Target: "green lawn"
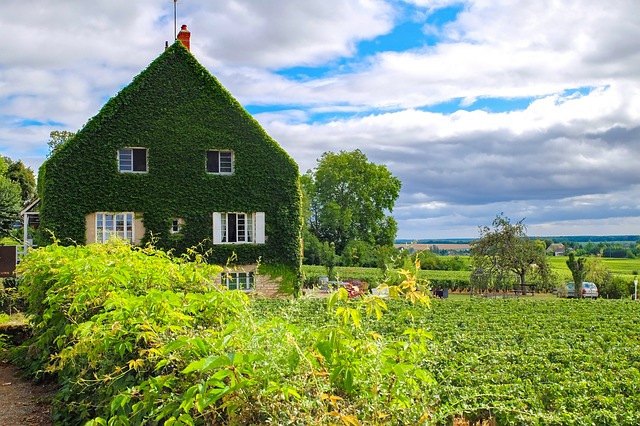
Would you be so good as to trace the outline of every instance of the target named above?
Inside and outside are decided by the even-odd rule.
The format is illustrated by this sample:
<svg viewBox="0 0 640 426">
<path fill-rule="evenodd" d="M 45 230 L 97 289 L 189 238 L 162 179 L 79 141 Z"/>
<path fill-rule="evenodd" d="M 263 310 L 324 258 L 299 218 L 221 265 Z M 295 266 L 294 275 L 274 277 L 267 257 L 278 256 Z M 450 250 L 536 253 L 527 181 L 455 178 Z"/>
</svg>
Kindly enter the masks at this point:
<svg viewBox="0 0 640 426">
<path fill-rule="evenodd" d="M 622 276 L 629 280 L 633 280 L 636 275 L 640 272 L 640 259 L 623 259 L 601 258 L 603 265 L 611 271 L 615 276 Z M 382 278 L 382 274 L 380 270 L 376 268 L 352 267 L 335 267 L 340 278 L 345 280 L 354 279 L 359 279 L 371 282 L 376 282 Z M 453 283 L 468 282 L 470 271 L 451 271 L 425 270 L 420 272 L 420 276 L 428 279 L 435 283 L 448 281 Z M 547 258 L 551 265 L 553 271 L 559 276 L 561 281 L 567 282 L 572 280 L 571 273 L 566 264 L 569 256 L 556 256 Z M 326 268 L 319 266 L 303 265 L 303 271 L 306 275 L 315 277 L 326 275 Z M 470 256 L 459 256 L 468 264 L 470 264 Z"/>
<path fill-rule="evenodd" d="M 610 270 L 612 274 L 619 276 L 632 277 L 636 275 L 640 272 L 640 259 L 628 259 L 606 258 L 601 258 L 603 265 Z M 571 275 L 566 263 L 568 256 L 556 256 L 554 257 L 549 257 L 548 259 L 554 271 L 555 271 L 562 276 L 566 276 L 570 280 Z"/>
</svg>

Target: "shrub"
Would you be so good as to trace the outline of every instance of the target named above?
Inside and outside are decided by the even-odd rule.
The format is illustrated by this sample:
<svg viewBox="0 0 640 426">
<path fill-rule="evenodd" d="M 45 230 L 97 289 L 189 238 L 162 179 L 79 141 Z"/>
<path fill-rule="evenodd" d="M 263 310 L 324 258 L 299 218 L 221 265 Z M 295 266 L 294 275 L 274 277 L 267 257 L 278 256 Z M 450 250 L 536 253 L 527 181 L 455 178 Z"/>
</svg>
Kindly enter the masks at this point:
<svg viewBox="0 0 640 426">
<path fill-rule="evenodd" d="M 400 424 L 418 424 L 431 400 L 431 376 L 420 364 L 427 353 L 428 333 L 416 328 L 389 338 L 362 326 L 364 314 L 379 318 L 387 307 L 382 299 L 372 296 L 350 299 L 344 288 L 332 294 L 325 308 L 317 300 L 313 316 L 301 314 L 308 302 L 305 298 L 274 302 L 267 310 L 252 309 L 251 300 L 242 292 L 216 288 L 210 278 L 222 269 L 199 262 L 186 262 L 150 248 L 136 249 L 122 242 L 82 247 L 50 246 L 32 251 L 20 265 L 23 289 L 29 298 L 29 311 L 34 321 L 34 338 L 21 348 L 22 359 L 32 371 L 45 371 L 58 379 L 60 387 L 54 406 L 54 422 L 61 425 L 214 424 L 302 424 L 353 423 L 359 420 L 392 418 Z M 393 291 L 409 300 L 425 300 L 413 277 L 406 273 L 404 281 Z"/>
</svg>

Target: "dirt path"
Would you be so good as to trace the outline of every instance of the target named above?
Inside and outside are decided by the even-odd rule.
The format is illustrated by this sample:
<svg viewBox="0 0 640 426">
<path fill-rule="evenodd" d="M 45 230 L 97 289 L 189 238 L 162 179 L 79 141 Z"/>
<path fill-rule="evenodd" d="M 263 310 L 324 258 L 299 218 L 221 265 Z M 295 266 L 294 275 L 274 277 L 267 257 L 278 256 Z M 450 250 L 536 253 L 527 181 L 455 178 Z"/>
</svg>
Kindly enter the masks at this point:
<svg viewBox="0 0 640 426">
<path fill-rule="evenodd" d="M 13 365 L 0 360 L 0 425 L 7 426 L 52 426 L 50 401 L 53 391 L 49 386 L 38 385 L 24 379 L 20 378 L 18 368 Z"/>
</svg>

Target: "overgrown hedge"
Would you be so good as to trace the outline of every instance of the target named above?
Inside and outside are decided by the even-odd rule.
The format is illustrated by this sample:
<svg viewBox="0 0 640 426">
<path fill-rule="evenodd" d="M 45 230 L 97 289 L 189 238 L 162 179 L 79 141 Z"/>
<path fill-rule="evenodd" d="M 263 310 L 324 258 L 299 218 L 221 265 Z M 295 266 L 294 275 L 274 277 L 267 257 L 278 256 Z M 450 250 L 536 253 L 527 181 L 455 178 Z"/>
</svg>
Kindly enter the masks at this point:
<svg viewBox="0 0 640 426">
<path fill-rule="evenodd" d="M 60 425 L 129 425 L 152 424 L 174 425 L 322 424 L 372 424 L 378 419 L 391 419 L 398 424 L 418 424 L 432 398 L 430 374 L 418 365 L 427 354 L 424 342 L 429 336 L 419 330 L 387 338 L 359 327 L 367 312 L 380 316 L 386 305 L 379 299 L 369 299 L 365 305 L 348 299 L 345 291 L 334 293 L 328 303 L 296 299 L 254 307 L 245 293 L 216 288 L 209 277 L 221 269 L 211 265 L 182 262 L 154 249 L 133 249 L 125 243 L 113 243 L 66 247 L 53 244 L 30 252 L 20 265 L 22 291 L 28 296 L 34 334 L 15 357 L 33 373 L 53 375 L 61 385 L 54 404 L 54 423 Z M 312 316 L 307 327 L 299 313 Z"/>
<path fill-rule="evenodd" d="M 85 216 L 94 212 L 144 212 L 145 241 L 153 240 L 155 246 L 181 253 L 201 243 L 203 251 L 211 249 L 210 261 L 222 265 L 235 252 L 240 263 L 255 263 L 259 258 L 263 264 L 287 265 L 298 272 L 300 263 L 301 203 L 297 165 L 232 96 L 180 43 L 175 42 L 116 96 L 109 100 L 100 112 L 43 164 L 39 172 L 38 192 L 41 198 L 40 217 L 46 240 L 50 231 L 64 244 L 85 243 Z M 212 245 L 212 212 L 266 212 L 266 244 Z M 117 150 L 125 147 L 143 147 L 148 149 L 148 173 L 118 173 Z M 213 149 L 231 150 L 235 153 L 234 175 L 207 175 L 205 168 L 206 152 Z M 171 235 L 169 231 L 173 217 L 183 218 L 186 222 L 179 235 Z"/>
</svg>

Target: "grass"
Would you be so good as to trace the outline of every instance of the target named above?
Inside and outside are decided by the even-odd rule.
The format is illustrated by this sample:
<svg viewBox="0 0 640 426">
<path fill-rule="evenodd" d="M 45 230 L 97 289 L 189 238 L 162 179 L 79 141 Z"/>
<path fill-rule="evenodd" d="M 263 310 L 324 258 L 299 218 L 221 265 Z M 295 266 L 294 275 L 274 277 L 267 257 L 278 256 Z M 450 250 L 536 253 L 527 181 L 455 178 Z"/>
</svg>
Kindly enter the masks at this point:
<svg viewBox="0 0 640 426">
<path fill-rule="evenodd" d="M 634 259 L 604 258 L 600 258 L 603 265 L 605 267 L 614 275 L 632 279 L 640 272 L 640 259 Z M 561 276 L 571 280 L 571 275 L 566 263 L 569 258 L 568 256 L 556 256 L 547 258 L 553 270 Z"/>
<path fill-rule="evenodd" d="M 622 277 L 630 281 L 634 279 L 640 271 L 640 259 L 601 258 L 602 263 L 613 275 Z M 336 271 L 341 279 L 358 279 L 362 277 L 382 276 L 380 269 L 376 268 L 354 267 L 342 267 L 338 266 Z M 559 276 L 561 281 L 572 281 L 571 274 L 566 264 L 569 256 L 556 256 L 547 258 L 553 271 Z M 467 276 L 471 273 L 468 271 L 449 271 L 430 270 L 426 271 L 421 271 L 421 276 L 423 275 L 429 279 L 442 279 L 446 277 L 451 280 L 459 279 L 461 275 Z M 309 275 L 326 275 L 326 270 L 324 267 L 315 265 L 303 265 L 303 272 Z M 466 264 L 470 264 L 470 256 L 459 256 Z"/>
</svg>

